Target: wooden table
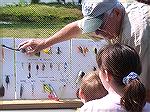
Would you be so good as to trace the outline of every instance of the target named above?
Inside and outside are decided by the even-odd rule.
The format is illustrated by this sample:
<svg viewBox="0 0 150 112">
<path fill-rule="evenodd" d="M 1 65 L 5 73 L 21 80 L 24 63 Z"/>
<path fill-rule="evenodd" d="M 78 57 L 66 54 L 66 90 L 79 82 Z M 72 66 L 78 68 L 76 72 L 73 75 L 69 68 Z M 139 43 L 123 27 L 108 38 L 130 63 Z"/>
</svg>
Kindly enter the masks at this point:
<svg viewBox="0 0 150 112">
<path fill-rule="evenodd" d="M 21 109 L 75 109 L 81 107 L 83 104 L 80 100 L 76 99 L 70 100 L 71 99 L 67 100 L 61 100 L 57 101 L 53 100 L 18 100 L 4 101 L 0 101 L 0 110 L 6 110 Z"/>
</svg>

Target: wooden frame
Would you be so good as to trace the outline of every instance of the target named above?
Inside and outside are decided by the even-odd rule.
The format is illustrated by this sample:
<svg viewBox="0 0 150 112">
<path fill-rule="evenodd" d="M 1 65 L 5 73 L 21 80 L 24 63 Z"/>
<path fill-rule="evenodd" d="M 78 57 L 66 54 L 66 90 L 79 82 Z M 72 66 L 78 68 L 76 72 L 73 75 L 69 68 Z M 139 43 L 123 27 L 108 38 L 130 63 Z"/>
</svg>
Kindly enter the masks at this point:
<svg viewBox="0 0 150 112">
<path fill-rule="evenodd" d="M 0 101 L 0 110 L 10 110 L 25 109 L 73 109 L 80 108 L 83 104 L 80 100 L 76 99 L 72 99 L 74 100 L 61 100 L 57 101 L 53 100 L 18 100 L 4 101 Z"/>
</svg>

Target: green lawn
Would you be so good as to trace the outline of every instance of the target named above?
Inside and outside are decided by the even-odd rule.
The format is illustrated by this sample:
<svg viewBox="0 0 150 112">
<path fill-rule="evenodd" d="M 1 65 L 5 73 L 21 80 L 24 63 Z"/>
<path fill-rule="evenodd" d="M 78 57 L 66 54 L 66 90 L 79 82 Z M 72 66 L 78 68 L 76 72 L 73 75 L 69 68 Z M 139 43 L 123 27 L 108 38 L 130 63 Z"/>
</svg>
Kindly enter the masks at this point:
<svg viewBox="0 0 150 112">
<path fill-rule="evenodd" d="M 0 37 L 10 37 L 25 38 L 44 38 L 48 37 L 52 35 L 57 31 L 61 29 L 65 24 L 48 24 L 44 23 L 46 24 L 32 23 L 19 23 L 15 24 L 9 24 L 5 25 L 7 24 L 0 25 Z"/>
<path fill-rule="evenodd" d="M 6 37 L 33 38 L 44 38 L 48 37 L 52 35 L 57 31 L 61 29 L 62 27 L 71 22 L 82 18 L 82 14 L 80 8 L 74 5 L 68 4 L 69 5 L 55 4 L 32 4 L 34 5 L 22 6 L 10 6 L 0 7 L 0 21 L 4 21 L 12 23 L 10 24 L 0 24 L 0 37 Z"/>
</svg>

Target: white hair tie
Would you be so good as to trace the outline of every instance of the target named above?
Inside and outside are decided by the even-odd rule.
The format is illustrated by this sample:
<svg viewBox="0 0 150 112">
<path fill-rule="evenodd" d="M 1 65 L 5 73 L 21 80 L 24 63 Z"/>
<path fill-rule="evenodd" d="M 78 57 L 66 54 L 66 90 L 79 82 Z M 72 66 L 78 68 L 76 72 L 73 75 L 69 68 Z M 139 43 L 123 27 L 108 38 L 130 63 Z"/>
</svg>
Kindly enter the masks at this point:
<svg viewBox="0 0 150 112">
<path fill-rule="evenodd" d="M 131 80 L 138 79 L 138 74 L 134 72 L 130 72 L 129 75 L 123 78 L 123 82 L 126 86 Z"/>
</svg>

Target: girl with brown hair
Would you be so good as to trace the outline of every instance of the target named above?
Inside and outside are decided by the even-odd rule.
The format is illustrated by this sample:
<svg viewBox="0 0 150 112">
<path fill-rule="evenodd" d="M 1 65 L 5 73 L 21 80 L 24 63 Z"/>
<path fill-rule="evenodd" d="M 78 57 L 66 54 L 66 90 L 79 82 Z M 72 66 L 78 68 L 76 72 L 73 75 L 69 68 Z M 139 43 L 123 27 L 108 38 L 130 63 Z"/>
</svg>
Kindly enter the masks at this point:
<svg viewBox="0 0 150 112">
<path fill-rule="evenodd" d="M 98 53 L 96 58 L 99 69 L 99 76 L 101 80 L 103 85 L 108 92 L 108 95 L 100 99 L 91 101 L 85 104 L 80 110 L 80 112 L 113 112 L 127 112 L 125 111 L 132 112 L 148 112 L 150 109 L 150 104 L 146 102 L 146 90 L 144 86 L 141 82 L 139 78 L 139 76 L 141 73 L 141 65 L 140 58 L 137 53 L 134 49 L 126 45 L 116 44 L 112 45 L 108 45 L 102 48 Z"/>
</svg>

